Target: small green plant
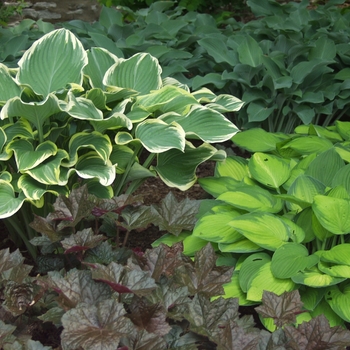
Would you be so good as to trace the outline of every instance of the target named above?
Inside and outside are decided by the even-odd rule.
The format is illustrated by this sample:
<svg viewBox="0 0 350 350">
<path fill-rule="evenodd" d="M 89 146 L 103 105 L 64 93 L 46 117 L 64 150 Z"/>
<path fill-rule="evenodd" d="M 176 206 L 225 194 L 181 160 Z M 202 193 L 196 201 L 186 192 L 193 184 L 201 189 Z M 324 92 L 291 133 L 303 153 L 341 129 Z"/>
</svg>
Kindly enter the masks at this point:
<svg viewBox="0 0 350 350">
<path fill-rule="evenodd" d="M 242 102 L 229 94 L 217 96 L 207 89 L 192 92 L 184 85 L 173 79 L 161 79 L 161 67 L 156 58 L 147 53 L 136 54 L 128 59 L 120 58 L 104 49 L 95 47 L 85 51 L 79 40 L 68 30 L 60 29 L 51 32 L 35 42 L 18 63 L 19 68 L 11 70 L 0 63 L 0 103 L 1 107 L 0 148 L 0 218 L 6 218 L 13 237 L 19 235 L 26 242 L 34 236 L 35 232 L 26 233 L 30 220 L 30 206 L 37 207 L 37 213 L 47 214 L 50 210 L 51 196 L 66 195 L 75 187 L 87 184 L 90 193 L 102 198 L 110 198 L 124 193 L 131 194 L 145 178 L 158 175 L 168 186 L 186 190 L 196 182 L 196 167 L 208 159 L 223 160 L 226 154 L 210 144 L 228 140 L 239 130 L 222 113 L 237 110 L 242 106 Z M 197 148 L 190 142 L 194 139 L 202 141 Z M 15 218 L 15 213 L 22 214 L 21 219 Z M 144 161 L 140 164 L 141 154 Z"/>
<path fill-rule="evenodd" d="M 231 282 L 225 286 L 226 297 L 239 297 L 240 305 L 249 305 L 260 303 L 265 290 L 278 294 L 298 289 L 307 312 L 299 316 L 301 321 L 323 313 L 333 325 L 350 321 L 347 305 L 349 301 L 350 253 L 350 220 L 348 214 L 350 210 L 350 151 L 349 144 L 350 122 L 337 122 L 333 127 L 325 128 L 318 126 L 299 126 L 294 134 L 268 133 L 261 129 L 253 129 L 239 133 L 233 137 L 233 143 L 252 153 L 250 159 L 233 156 L 228 157 L 225 162 L 216 165 L 215 177 L 199 179 L 200 186 L 215 198 L 202 201 L 198 216 L 198 220 L 192 234 L 182 236 L 185 252 L 192 253 L 208 242 L 212 242 L 219 255 L 235 267 Z M 163 238 L 171 241 L 169 235 Z M 262 320 L 267 326 L 269 321 Z"/>
<path fill-rule="evenodd" d="M 10 18 L 14 16 L 15 15 L 21 15 L 23 9 L 26 5 L 26 2 L 23 0 L 17 0 L 19 1 L 0 2 L 0 25 L 2 26 L 6 26 Z"/>
</svg>

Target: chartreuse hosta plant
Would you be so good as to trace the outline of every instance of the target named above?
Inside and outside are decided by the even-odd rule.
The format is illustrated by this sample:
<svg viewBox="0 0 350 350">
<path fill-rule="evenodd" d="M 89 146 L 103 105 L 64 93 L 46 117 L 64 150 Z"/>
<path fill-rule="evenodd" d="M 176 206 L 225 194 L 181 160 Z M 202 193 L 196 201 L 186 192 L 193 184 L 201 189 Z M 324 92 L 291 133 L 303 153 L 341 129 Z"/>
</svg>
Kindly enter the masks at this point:
<svg viewBox="0 0 350 350">
<path fill-rule="evenodd" d="M 241 305 L 260 304 L 264 289 L 278 294 L 298 289 L 307 312 L 299 316 L 299 321 L 324 313 L 332 324 L 342 324 L 350 321 L 349 305 L 350 301 L 350 155 L 350 122 L 337 122 L 334 126 L 326 128 L 312 125 L 298 127 L 293 135 L 268 133 L 261 129 L 253 129 L 239 133 L 233 137 L 233 143 L 252 153 L 250 160 L 230 155 L 225 162 L 217 163 L 215 176 L 198 180 L 202 187 L 216 199 L 202 201 L 196 225 L 191 235 L 182 236 L 185 253 L 192 253 L 209 241 L 216 248 L 219 255 L 235 267 L 231 282 L 225 286 L 226 296 L 239 297 Z"/>
<path fill-rule="evenodd" d="M 49 195 L 67 194 L 76 186 L 86 183 L 90 192 L 102 198 L 109 198 L 123 192 L 127 183 L 132 182 L 126 192 L 131 193 L 144 178 L 159 175 L 168 186 L 186 190 L 196 182 L 196 166 L 209 159 L 222 161 L 226 155 L 209 144 L 229 140 L 238 130 L 222 113 L 239 110 L 243 102 L 230 95 L 216 95 L 206 88 L 193 92 L 173 79 L 161 79 L 162 70 L 157 60 L 148 53 L 138 53 L 128 59 L 119 58 L 102 48 L 95 48 L 85 51 L 79 40 L 68 30 L 60 29 L 51 32 L 35 42 L 25 53 L 18 63 L 18 69 L 9 69 L 4 65 L 0 64 L 0 102 L 1 106 L 0 153 L 1 170 L 0 177 L 0 218 L 8 218 L 14 229 L 19 233 L 24 231 L 13 217 L 27 202 L 38 208 L 49 209 L 44 199 Z M 149 155 L 143 164 L 138 163 L 144 149 Z M 192 138 L 203 141 L 196 148 L 191 142 Z M 22 239 L 33 238 L 22 235 Z M 156 162 L 150 166 L 156 156 Z"/>
</svg>

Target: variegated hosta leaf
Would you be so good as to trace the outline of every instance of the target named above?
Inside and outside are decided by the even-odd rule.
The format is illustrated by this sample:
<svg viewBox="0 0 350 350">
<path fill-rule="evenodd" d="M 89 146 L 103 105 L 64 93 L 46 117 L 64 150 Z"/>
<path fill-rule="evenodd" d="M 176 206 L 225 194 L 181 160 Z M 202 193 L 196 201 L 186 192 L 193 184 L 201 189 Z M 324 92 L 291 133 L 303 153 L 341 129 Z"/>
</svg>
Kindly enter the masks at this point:
<svg viewBox="0 0 350 350">
<path fill-rule="evenodd" d="M 125 129 L 131 130 L 133 126 L 131 121 L 127 116 L 122 113 L 117 112 L 110 115 L 110 116 L 98 121 L 90 121 L 90 124 L 94 127 L 95 131 L 102 133 L 107 130 L 113 130 L 122 129 L 127 128 Z"/>
<path fill-rule="evenodd" d="M 62 324 L 64 328 L 61 337 L 63 346 L 67 349 L 81 347 L 86 350 L 104 349 L 105 350 L 117 350 L 120 339 L 130 334 L 135 327 L 129 318 L 125 317 L 126 312 L 122 304 L 112 299 L 102 301 L 95 305 L 87 303 L 82 303 L 76 308 L 70 310 L 63 315 L 62 320 Z"/>
<path fill-rule="evenodd" d="M 8 218 L 15 214 L 22 206 L 25 200 L 25 195 L 21 192 L 17 197 L 14 190 L 11 184 L 4 180 L 0 180 L 0 199 L 1 197 L 0 206 L 0 219 Z"/>
<path fill-rule="evenodd" d="M 22 172 L 33 168 L 44 162 L 48 158 L 55 155 L 57 152 L 57 147 L 54 143 L 50 141 L 46 141 L 38 145 L 34 151 L 32 143 L 27 140 L 23 139 L 15 139 L 8 144 L 7 149 L 9 151 L 14 151 L 18 171 Z"/>
<path fill-rule="evenodd" d="M 4 104 L 5 102 L 6 101 L 12 98 L 20 95 L 21 90 L 14 80 L 10 75 L 8 67 L 1 63 L 0 64 L 0 105 Z"/>
<path fill-rule="evenodd" d="M 107 163 L 110 155 L 112 151 L 112 145 L 108 135 L 104 135 L 98 132 L 94 131 L 89 133 L 87 132 L 83 132 L 75 134 L 71 137 L 69 144 L 69 152 L 70 160 L 69 164 L 64 164 L 67 165 L 72 166 L 76 164 L 78 160 L 78 151 L 82 148 L 89 148 L 95 150 L 97 155 L 99 155 L 102 160 Z"/>
<path fill-rule="evenodd" d="M 105 162 L 94 152 L 89 152 L 79 158 L 75 168 L 76 173 L 83 179 L 90 179 L 95 178 L 99 181 L 101 185 L 110 186 L 113 182 L 115 180 L 116 172 L 115 166 L 108 160 Z"/>
<path fill-rule="evenodd" d="M 66 84 L 75 83 L 81 85 L 83 76 L 82 71 L 83 67 L 87 65 L 88 61 L 87 55 L 81 43 L 73 33 L 65 29 L 57 29 L 45 35 L 35 42 L 24 54 L 18 63 L 20 68 L 16 78 L 20 84 L 28 85 L 38 94 L 46 96 L 50 93 L 65 88 Z"/>
<path fill-rule="evenodd" d="M 88 60 L 88 64 L 84 68 L 84 72 L 89 78 L 91 86 L 95 88 L 99 88 L 103 89 L 105 87 L 102 82 L 104 76 L 107 70 L 114 64 L 119 61 L 117 57 L 107 50 L 103 48 L 99 47 L 93 47 L 87 51 Z"/>
<path fill-rule="evenodd" d="M 161 72 L 162 70 L 156 58 L 147 53 L 138 53 L 127 59 L 121 59 L 112 66 L 110 68 L 106 73 L 103 80 L 104 85 L 108 86 L 131 89 L 141 94 L 147 94 L 152 90 L 156 90 L 160 88 L 162 83 L 161 76 Z"/>
<path fill-rule="evenodd" d="M 185 145 L 185 132 L 179 124 L 175 123 L 168 124 L 160 120 L 156 119 L 149 119 L 136 126 L 135 137 L 139 139 L 144 147 L 151 153 L 160 153 L 168 151 L 170 149 L 176 149 L 184 151 Z"/>
</svg>

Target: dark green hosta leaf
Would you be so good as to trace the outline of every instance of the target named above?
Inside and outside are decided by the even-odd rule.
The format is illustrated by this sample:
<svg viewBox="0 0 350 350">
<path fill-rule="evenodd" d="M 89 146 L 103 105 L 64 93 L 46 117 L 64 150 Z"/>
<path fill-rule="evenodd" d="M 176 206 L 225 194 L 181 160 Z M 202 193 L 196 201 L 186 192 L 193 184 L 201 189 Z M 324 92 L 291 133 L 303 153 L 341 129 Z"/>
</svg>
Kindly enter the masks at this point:
<svg viewBox="0 0 350 350">
<path fill-rule="evenodd" d="M 134 326 L 130 320 L 125 316 L 126 312 L 123 305 L 114 300 L 110 299 L 99 302 L 95 306 L 88 303 L 81 303 L 75 308 L 70 310 L 63 315 L 62 320 L 62 324 L 64 328 L 61 337 L 62 345 L 66 348 L 74 348 L 81 347 L 86 350 L 93 350 L 97 349 L 114 350 L 117 348 L 121 338 L 127 335 L 133 331 Z"/>
<path fill-rule="evenodd" d="M 308 322 L 304 322 L 296 327 L 286 325 L 284 329 L 287 336 L 289 348 L 295 350 L 312 350 L 335 349 L 342 349 L 350 344 L 350 335 L 349 331 L 345 330 L 340 326 L 334 327 L 330 327 L 329 323 L 324 315 L 319 315 Z"/>
<path fill-rule="evenodd" d="M 262 61 L 263 52 L 257 41 L 250 36 L 248 35 L 247 34 L 237 48 L 240 63 L 250 65 L 248 66 L 257 67 L 262 63 Z"/>
<path fill-rule="evenodd" d="M 60 242 L 65 250 L 65 254 L 82 251 L 96 247 L 101 241 L 106 238 L 102 235 L 95 235 L 92 229 L 88 228 L 71 235 Z"/>
<path fill-rule="evenodd" d="M 296 290 L 290 292 L 286 292 L 279 296 L 271 292 L 264 291 L 262 301 L 262 305 L 255 308 L 258 313 L 264 317 L 269 318 L 273 318 L 275 325 L 279 328 L 285 325 L 295 323 L 297 315 L 302 312 L 303 303 L 301 302 L 299 292 Z"/>
<path fill-rule="evenodd" d="M 162 200 L 160 204 L 155 204 L 151 206 L 151 210 L 154 215 L 154 219 L 153 224 L 157 225 L 160 229 L 171 233 L 177 236 L 184 230 L 192 230 L 196 221 L 195 215 L 198 213 L 200 201 L 192 200 L 188 198 L 178 202 L 175 196 L 170 191 L 166 197 Z"/>
<path fill-rule="evenodd" d="M 165 309 L 159 303 L 152 304 L 144 298 L 134 297 L 130 305 L 130 312 L 128 316 L 137 327 L 140 330 L 145 330 L 149 333 L 154 333 L 161 337 L 165 335 L 169 332 L 171 328 L 166 321 L 167 313 Z"/>
<path fill-rule="evenodd" d="M 147 295 L 154 289 L 157 287 L 153 278 L 151 278 L 149 273 L 142 271 L 134 269 L 130 270 L 128 267 L 112 262 L 107 266 L 96 263 L 91 266 L 92 278 L 98 281 L 101 281 L 107 284 L 115 291 L 121 294 L 126 293 L 133 293 L 139 296 Z"/>
<path fill-rule="evenodd" d="M 184 261 L 182 265 L 178 266 L 175 271 L 175 279 L 180 285 L 187 286 L 191 295 L 198 293 L 202 293 L 207 296 L 215 296 L 224 294 L 224 290 L 222 285 L 231 281 L 233 267 L 220 266 L 216 266 L 216 257 L 215 252 L 211 244 L 209 242 L 207 245 L 195 254 L 194 262 L 189 258 L 183 257 Z"/>
<path fill-rule="evenodd" d="M 59 294 L 60 302 L 63 306 L 70 308 L 74 308 L 80 303 L 84 303 L 93 304 L 97 302 L 102 301 L 110 297 L 111 293 L 110 288 L 104 284 L 95 282 L 92 278 L 90 271 L 84 270 L 71 269 L 64 277 L 58 271 L 52 271 L 48 272 L 48 284 Z"/>
</svg>

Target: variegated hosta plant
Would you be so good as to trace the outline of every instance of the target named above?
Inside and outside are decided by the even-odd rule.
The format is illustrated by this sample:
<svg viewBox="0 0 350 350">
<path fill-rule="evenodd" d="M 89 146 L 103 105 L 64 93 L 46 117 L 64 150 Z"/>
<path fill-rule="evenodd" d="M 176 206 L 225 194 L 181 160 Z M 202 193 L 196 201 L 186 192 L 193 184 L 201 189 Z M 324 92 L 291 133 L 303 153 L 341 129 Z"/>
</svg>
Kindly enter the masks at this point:
<svg viewBox="0 0 350 350">
<path fill-rule="evenodd" d="M 0 147 L 1 172 L 0 177 L 0 219 L 11 218 L 28 202 L 38 208 L 47 208 L 44 198 L 50 195 L 67 194 L 78 184 L 87 183 L 90 192 L 102 198 L 107 198 L 125 191 L 128 183 L 127 191 L 132 192 L 143 178 L 158 175 L 168 186 L 186 190 L 196 182 L 196 166 L 209 159 L 220 160 L 225 158 L 225 153 L 216 149 L 210 144 L 227 141 L 239 130 L 222 113 L 239 110 L 242 105 L 240 100 L 230 95 L 216 95 L 206 88 L 191 93 L 187 87 L 170 78 L 162 79 L 162 70 L 157 60 L 149 54 L 139 53 L 127 59 L 119 58 L 104 49 L 95 47 L 86 51 L 79 40 L 68 30 L 60 29 L 51 32 L 35 42 L 25 53 L 18 63 L 19 68 L 9 69 L 0 63 L 0 104 L 1 108 Z M 143 150 L 147 151 L 144 164 L 138 163 Z M 17 226 L 17 232 L 22 231 L 17 220 L 12 220 L 12 226 Z M 202 140 L 196 147 L 191 143 L 191 139 Z M 156 156 L 156 162 L 150 165 Z"/>
</svg>

